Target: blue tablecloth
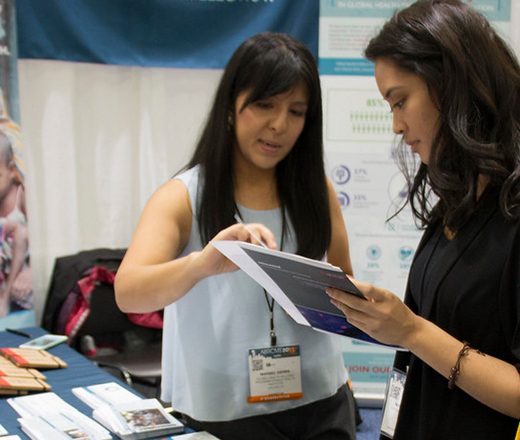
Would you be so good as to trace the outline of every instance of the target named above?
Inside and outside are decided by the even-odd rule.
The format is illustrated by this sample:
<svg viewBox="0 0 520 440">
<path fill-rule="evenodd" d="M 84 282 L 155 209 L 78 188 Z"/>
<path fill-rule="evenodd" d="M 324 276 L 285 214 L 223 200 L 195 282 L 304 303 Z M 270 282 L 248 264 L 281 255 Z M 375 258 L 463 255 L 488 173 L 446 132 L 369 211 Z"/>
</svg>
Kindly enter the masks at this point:
<svg viewBox="0 0 520 440">
<path fill-rule="evenodd" d="M 51 385 L 53 392 L 85 414 L 91 416 L 92 410 L 78 398 L 73 395 L 71 391 L 72 387 L 85 386 L 100 383 L 115 381 L 125 387 L 129 388 L 124 382 L 120 381 L 65 344 L 61 344 L 48 350 L 48 351 L 64 360 L 69 366 L 64 369 L 43 371 L 47 378 L 47 382 Z M 380 409 L 360 409 L 363 422 L 358 429 L 358 440 L 375 440 L 379 438 L 379 426 L 381 414 Z M 0 422 L 12 436 L 16 434 L 25 440 L 31 440 L 22 431 L 17 420 L 19 416 L 9 405 L 6 398 L 0 398 Z M 0 347 L 16 347 L 23 342 L 29 341 L 26 337 L 21 336 L 4 331 L 0 333 Z M 48 332 L 38 327 L 29 327 L 21 330 L 29 334 L 34 338 Z M 188 427 L 185 432 L 194 432 Z"/>
<path fill-rule="evenodd" d="M 91 417 L 92 409 L 71 393 L 71 388 L 114 381 L 129 389 L 127 385 L 99 367 L 64 343 L 47 350 L 48 352 L 59 357 L 68 364 L 68 368 L 42 371 L 47 377 L 46 381 L 52 387 L 52 391 L 58 395 L 64 400 L 85 414 Z M 0 401 L 0 422 L 7 430 L 10 435 L 18 435 L 25 440 L 31 440 L 22 431 L 17 420 L 19 416 L 7 402 L 7 397 L 2 397 Z M 3 331 L 0 335 L 0 347 L 16 347 L 20 344 L 29 340 L 25 337 Z M 31 335 L 31 339 L 42 335 L 48 332 L 38 327 L 19 329 Z M 194 432 L 191 430 L 186 428 L 186 432 Z"/>
</svg>

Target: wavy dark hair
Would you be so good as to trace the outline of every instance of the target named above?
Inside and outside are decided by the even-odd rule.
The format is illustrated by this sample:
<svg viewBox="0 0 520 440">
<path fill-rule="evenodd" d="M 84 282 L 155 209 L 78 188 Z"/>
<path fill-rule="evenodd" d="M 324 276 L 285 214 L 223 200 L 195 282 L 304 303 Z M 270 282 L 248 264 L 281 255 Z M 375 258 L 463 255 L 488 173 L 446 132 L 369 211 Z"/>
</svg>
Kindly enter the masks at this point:
<svg viewBox="0 0 520 440">
<path fill-rule="evenodd" d="M 420 0 L 407 8 L 396 12 L 364 49 L 366 58 L 372 61 L 382 58 L 390 60 L 400 68 L 418 75 L 425 81 L 433 101 L 438 105 L 440 113 L 440 127 L 433 143 L 428 165 L 421 164 L 411 183 L 408 199 L 414 214 L 425 226 L 442 217 L 449 229 L 458 230 L 475 210 L 477 202 L 477 184 L 479 175 L 489 176 L 488 187 L 494 188 L 499 195 L 499 207 L 506 218 L 516 218 L 515 209 L 520 203 L 519 189 L 520 169 L 519 151 L 520 139 L 520 68 L 514 53 L 483 16 L 471 7 L 457 0 Z M 398 154 L 400 169 L 409 170 L 402 140 Z M 433 206 L 429 203 L 432 190 L 440 199 Z"/>
<path fill-rule="evenodd" d="M 316 60 L 303 43 L 288 35 L 280 33 L 264 32 L 249 38 L 239 46 L 230 59 L 224 71 L 205 125 L 193 156 L 189 162 L 187 168 L 202 165 L 203 186 L 198 198 L 197 212 L 201 237 L 205 243 L 222 229 L 234 223 L 234 215 L 237 210 L 234 193 L 232 150 L 235 139 L 234 130 L 229 129 L 228 116 L 233 111 L 237 97 L 242 91 L 250 91 L 243 108 L 254 102 L 268 98 L 290 90 L 299 82 L 303 80 L 309 92 L 309 101 L 304 128 L 292 150 L 277 166 L 276 174 L 279 197 L 284 217 L 288 215 L 294 227 L 297 241 L 297 253 L 314 258 L 321 258 L 327 250 L 331 236 L 331 224 L 323 156 L 323 136 L 321 89 Z"/>
</svg>

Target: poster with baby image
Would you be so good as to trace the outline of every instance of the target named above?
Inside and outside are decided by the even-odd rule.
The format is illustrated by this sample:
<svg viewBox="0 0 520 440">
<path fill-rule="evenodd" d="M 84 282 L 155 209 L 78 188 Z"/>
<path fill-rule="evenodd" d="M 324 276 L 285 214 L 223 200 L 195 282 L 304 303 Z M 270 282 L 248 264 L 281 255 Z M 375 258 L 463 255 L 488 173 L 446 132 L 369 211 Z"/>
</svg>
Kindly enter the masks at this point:
<svg viewBox="0 0 520 440">
<path fill-rule="evenodd" d="M 8 0 L 0 0 L 0 329 L 33 326 L 35 320 L 34 316 L 33 287 L 30 264 L 29 239 L 24 178 L 23 144 L 19 113 L 16 29 L 15 3 Z"/>
</svg>

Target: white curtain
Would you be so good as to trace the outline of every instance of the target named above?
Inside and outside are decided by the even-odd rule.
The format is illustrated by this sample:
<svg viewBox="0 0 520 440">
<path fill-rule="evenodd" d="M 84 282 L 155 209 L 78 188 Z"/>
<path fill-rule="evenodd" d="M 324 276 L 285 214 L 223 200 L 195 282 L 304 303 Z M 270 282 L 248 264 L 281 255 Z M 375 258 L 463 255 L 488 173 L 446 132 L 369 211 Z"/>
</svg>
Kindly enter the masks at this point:
<svg viewBox="0 0 520 440">
<path fill-rule="evenodd" d="M 152 192 L 187 163 L 205 118 L 221 74 L 221 70 L 194 70 L 127 67 L 53 61 L 19 60 L 19 75 L 21 124 L 24 135 L 24 146 L 31 259 L 34 282 L 37 324 L 41 316 L 55 258 L 98 247 L 124 248 L 128 246 L 140 213 Z"/>
<path fill-rule="evenodd" d="M 124 248 L 128 246 L 140 213 L 152 192 L 184 165 L 190 156 L 221 75 L 221 70 L 166 69 L 112 66 L 37 60 L 19 60 L 19 75 L 21 126 L 24 134 L 30 249 L 35 291 L 37 324 L 41 316 L 55 258 L 98 247 Z M 512 1 L 511 42 L 518 55 L 520 46 L 520 2 Z"/>
</svg>

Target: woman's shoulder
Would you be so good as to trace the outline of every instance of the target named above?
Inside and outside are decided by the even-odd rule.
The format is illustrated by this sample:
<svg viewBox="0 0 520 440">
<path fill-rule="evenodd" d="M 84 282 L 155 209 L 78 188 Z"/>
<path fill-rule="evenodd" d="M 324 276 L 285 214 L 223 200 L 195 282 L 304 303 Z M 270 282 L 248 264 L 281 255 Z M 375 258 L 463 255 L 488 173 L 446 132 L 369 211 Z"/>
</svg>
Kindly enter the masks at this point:
<svg viewBox="0 0 520 440">
<path fill-rule="evenodd" d="M 192 182 L 198 182 L 199 177 L 201 174 L 201 166 L 199 165 L 194 166 L 194 167 L 181 170 L 181 171 L 173 176 L 172 179 L 177 179 L 182 181 L 187 187 Z"/>
<path fill-rule="evenodd" d="M 177 191 L 178 191 L 180 186 L 184 192 L 188 194 L 189 202 L 191 207 L 194 208 L 197 206 L 197 200 L 199 200 L 202 188 L 201 181 L 203 177 L 202 168 L 199 164 L 193 167 L 183 170 L 174 176 L 170 180 L 166 185 Z"/>
</svg>

